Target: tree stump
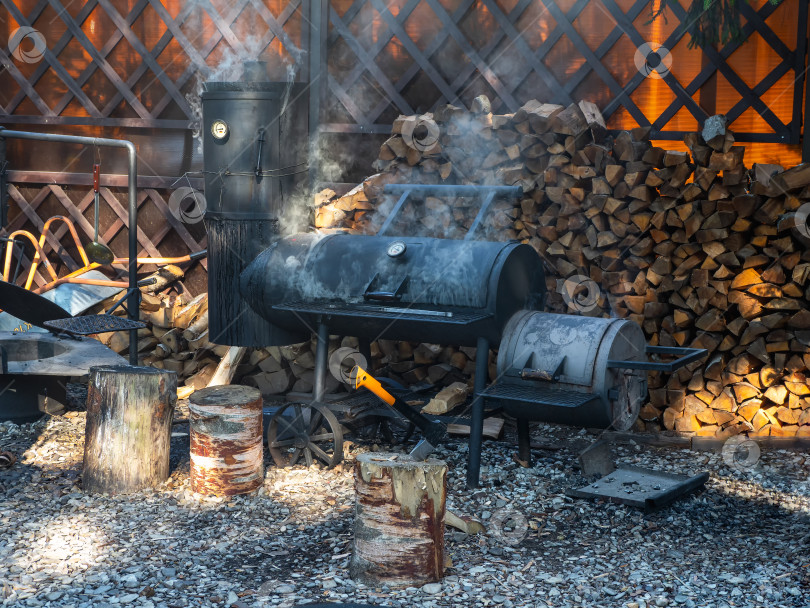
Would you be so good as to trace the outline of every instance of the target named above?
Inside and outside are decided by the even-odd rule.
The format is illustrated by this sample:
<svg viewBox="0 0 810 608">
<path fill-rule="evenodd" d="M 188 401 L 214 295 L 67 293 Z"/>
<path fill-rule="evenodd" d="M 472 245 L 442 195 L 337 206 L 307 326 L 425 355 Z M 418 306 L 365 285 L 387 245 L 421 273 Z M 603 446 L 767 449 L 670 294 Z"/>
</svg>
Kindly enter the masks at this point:
<svg viewBox="0 0 810 608">
<path fill-rule="evenodd" d="M 249 493 L 258 489 L 264 482 L 263 453 L 263 403 L 260 391 L 255 388 L 235 385 L 210 387 L 196 391 L 189 398 L 190 441 L 191 457 L 190 475 L 192 491 L 209 495 L 232 495 Z"/>
<path fill-rule="evenodd" d="M 89 378 L 82 485 L 85 492 L 106 492 L 112 494 L 131 492 L 161 484 L 169 477 L 171 423 L 176 400 L 177 378 L 175 373 L 148 367 L 122 366 L 99 366 L 89 368 Z"/>
<path fill-rule="evenodd" d="M 355 466 L 356 509 L 355 514 L 354 547 L 350 570 L 352 578 L 368 585 L 417 586 L 441 580 L 444 569 L 444 528 L 447 466 L 445 462 L 431 458 L 426 461 L 417 461 L 404 454 L 368 453 L 358 456 Z"/>
</svg>

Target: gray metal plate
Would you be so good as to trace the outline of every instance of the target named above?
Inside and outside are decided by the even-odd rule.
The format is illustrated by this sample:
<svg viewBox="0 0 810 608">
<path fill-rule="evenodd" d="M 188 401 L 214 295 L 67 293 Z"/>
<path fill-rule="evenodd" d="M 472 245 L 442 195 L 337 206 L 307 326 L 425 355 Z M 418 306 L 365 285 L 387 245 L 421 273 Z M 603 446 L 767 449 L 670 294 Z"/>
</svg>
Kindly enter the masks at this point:
<svg viewBox="0 0 810 608">
<path fill-rule="evenodd" d="M 95 339 L 63 337 L 48 333 L 26 333 L 0 332 L 0 347 L 6 350 L 8 357 L 8 375 L 23 374 L 58 376 L 84 376 L 91 366 L 110 365 L 126 365 L 127 361 Z"/>
<path fill-rule="evenodd" d="M 565 493 L 570 496 L 584 498 L 601 498 L 609 501 L 643 508 L 648 511 L 657 509 L 690 492 L 702 487 L 709 478 L 709 474 L 705 473 L 692 477 L 663 472 L 627 465 L 620 465 L 616 470 L 589 485 L 579 489 L 570 489 Z"/>
</svg>

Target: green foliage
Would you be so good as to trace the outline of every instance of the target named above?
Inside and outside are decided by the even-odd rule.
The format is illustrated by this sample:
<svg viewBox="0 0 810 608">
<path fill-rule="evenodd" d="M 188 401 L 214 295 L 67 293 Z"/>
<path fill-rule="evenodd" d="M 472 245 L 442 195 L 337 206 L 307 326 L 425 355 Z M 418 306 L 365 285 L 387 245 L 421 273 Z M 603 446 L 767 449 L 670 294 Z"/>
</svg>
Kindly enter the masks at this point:
<svg viewBox="0 0 810 608">
<path fill-rule="evenodd" d="M 689 48 L 709 46 L 731 42 L 740 42 L 744 39 L 739 8 L 740 4 L 750 0 L 692 0 L 684 22 L 685 30 L 690 36 Z M 666 19 L 666 9 L 668 4 L 678 6 L 678 0 L 651 0 L 651 18 L 648 24 L 660 17 Z M 773 5 L 781 4 L 782 0 L 768 0 Z"/>
</svg>

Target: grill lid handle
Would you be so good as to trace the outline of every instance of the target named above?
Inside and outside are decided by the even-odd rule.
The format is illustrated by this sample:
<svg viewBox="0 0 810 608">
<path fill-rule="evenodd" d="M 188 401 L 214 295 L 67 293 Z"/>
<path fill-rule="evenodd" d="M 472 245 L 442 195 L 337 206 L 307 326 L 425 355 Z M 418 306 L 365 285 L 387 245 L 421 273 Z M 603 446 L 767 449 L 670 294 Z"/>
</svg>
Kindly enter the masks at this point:
<svg viewBox="0 0 810 608">
<path fill-rule="evenodd" d="M 365 300 L 370 300 L 388 302 L 399 301 L 403 296 L 408 283 L 408 278 L 407 276 L 402 279 L 394 292 L 386 291 L 382 291 L 374 290 L 374 286 L 379 278 L 379 273 L 375 273 L 365 290 L 363 296 Z"/>
</svg>

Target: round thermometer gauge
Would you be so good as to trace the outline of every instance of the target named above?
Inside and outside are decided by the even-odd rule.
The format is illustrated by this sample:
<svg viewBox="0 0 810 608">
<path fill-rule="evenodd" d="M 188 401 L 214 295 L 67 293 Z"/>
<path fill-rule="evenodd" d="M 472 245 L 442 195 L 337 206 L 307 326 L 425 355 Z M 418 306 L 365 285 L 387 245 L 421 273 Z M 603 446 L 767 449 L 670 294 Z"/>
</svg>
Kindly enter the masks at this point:
<svg viewBox="0 0 810 608">
<path fill-rule="evenodd" d="M 218 119 L 212 123 L 211 128 L 211 132 L 214 138 L 219 139 L 223 139 L 227 136 L 229 132 L 229 128 L 225 121 Z"/>
<path fill-rule="evenodd" d="M 387 249 L 387 255 L 391 257 L 397 257 L 403 254 L 406 250 L 406 244 L 401 241 L 395 241 L 390 244 Z"/>
</svg>

